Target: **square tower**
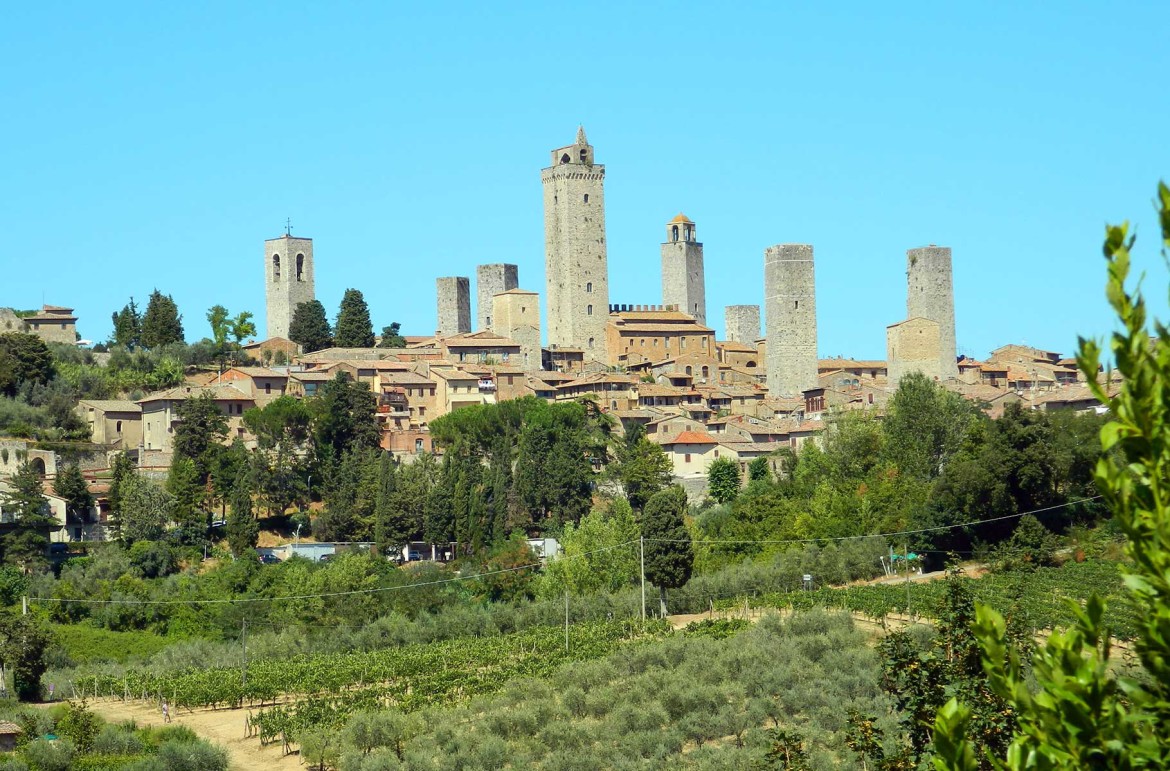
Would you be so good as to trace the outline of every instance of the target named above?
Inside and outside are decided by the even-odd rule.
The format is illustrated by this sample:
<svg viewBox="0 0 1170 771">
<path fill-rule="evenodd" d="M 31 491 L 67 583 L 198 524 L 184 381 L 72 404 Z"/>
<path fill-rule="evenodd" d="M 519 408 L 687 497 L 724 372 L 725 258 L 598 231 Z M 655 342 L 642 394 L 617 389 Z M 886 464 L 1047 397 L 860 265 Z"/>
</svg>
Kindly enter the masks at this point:
<svg viewBox="0 0 1170 771">
<path fill-rule="evenodd" d="M 290 323 L 297 305 L 315 300 L 312 239 L 295 237 L 288 234 L 281 237 L 265 241 L 265 282 L 267 338 L 288 338 Z"/>
<path fill-rule="evenodd" d="M 493 299 L 495 295 L 518 288 L 518 267 L 514 264 L 489 264 L 477 266 L 477 305 L 476 312 L 477 316 L 476 331 L 493 330 Z"/>
<path fill-rule="evenodd" d="M 929 246 L 907 250 L 907 319 L 919 317 L 937 322 L 939 326 L 939 360 L 938 377 L 944 380 L 958 378 L 952 268 L 952 253 L 950 247 Z"/>
<path fill-rule="evenodd" d="M 818 386 L 817 332 L 815 304 L 815 281 L 812 245 L 802 244 L 783 244 L 766 248 L 765 254 L 764 286 L 767 334 L 766 357 L 767 385 L 770 397 L 799 397 L 803 391 Z"/>
<path fill-rule="evenodd" d="M 526 371 L 538 371 L 542 369 L 539 296 L 536 292 L 514 288 L 494 295 L 491 302 L 494 333 L 510 339 L 520 344 L 520 366 Z"/>
<path fill-rule="evenodd" d="M 550 346 L 583 349 L 585 360 L 606 362 L 605 333 L 609 304 L 604 205 L 604 166 L 595 164 L 593 148 L 587 142 L 583 128 L 579 128 L 575 144 L 551 151 L 552 165 L 542 170 L 546 256 L 546 277 L 548 340 Z"/>
<path fill-rule="evenodd" d="M 680 213 L 667 224 L 667 240 L 661 245 L 662 267 L 662 287 L 663 305 L 675 305 L 678 310 L 692 316 L 700 325 L 706 325 L 703 246 L 697 239 L 695 223 Z"/>
<path fill-rule="evenodd" d="M 725 307 L 725 330 L 726 340 L 753 346 L 760 337 L 760 307 L 756 305 L 734 305 Z"/>
<path fill-rule="evenodd" d="M 436 279 L 437 301 L 437 336 L 443 337 L 471 332 L 470 297 L 470 281 L 468 277 L 441 277 Z"/>
</svg>

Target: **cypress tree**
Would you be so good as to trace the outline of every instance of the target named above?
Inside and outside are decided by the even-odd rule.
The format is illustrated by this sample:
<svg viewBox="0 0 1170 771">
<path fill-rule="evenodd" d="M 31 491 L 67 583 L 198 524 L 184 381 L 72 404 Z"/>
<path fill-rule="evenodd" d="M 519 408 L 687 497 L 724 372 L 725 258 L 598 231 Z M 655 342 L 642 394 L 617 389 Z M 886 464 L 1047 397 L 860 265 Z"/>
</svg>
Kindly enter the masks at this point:
<svg viewBox="0 0 1170 771">
<path fill-rule="evenodd" d="M 336 325 L 335 345 L 339 347 L 373 347 L 375 340 L 368 307 L 361 292 L 356 289 L 350 288 L 345 291 L 340 307 Z"/>
<path fill-rule="evenodd" d="M 172 297 L 161 293 L 156 288 L 150 296 L 145 314 L 142 319 L 141 344 L 147 348 L 155 348 L 178 342 L 184 342 L 184 332 L 182 324 L 182 318 Z"/>
<path fill-rule="evenodd" d="M 143 317 L 138 311 L 132 296 L 128 304 L 120 311 L 112 314 L 113 332 L 112 343 L 132 350 L 141 343 Z"/>
<path fill-rule="evenodd" d="M 247 468 L 243 465 L 238 472 L 231 494 L 231 510 L 226 525 L 226 532 L 228 543 L 234 555 L 239 556 L 249 549 L 254 549 L 258 542 L 259 524 L 253 513 L 252 487 Z"/>
<path fill-rule="evenodd" d="M 333 346 L 333 334 L 326 316 L 325 308 L 320 301 L 314 300 L 298 304 L 294 311 L 289 328 L 289 338 L 300 345 L 304 353 L 308 353 Z"/>
<path fill-rule="evenodd" d="M 660 608 L 663 616 L 667 615 L 666 597 L 668 589 L 680 588 L 686 584 L 692 573 L 694 557 L 693 546 L 684 519 L 687 503 L 685 490 L 677 484 L 653 495 L 643 509 L 641 527 L 644 540 L 645 575 L 660 591 Z"/>
</svg>

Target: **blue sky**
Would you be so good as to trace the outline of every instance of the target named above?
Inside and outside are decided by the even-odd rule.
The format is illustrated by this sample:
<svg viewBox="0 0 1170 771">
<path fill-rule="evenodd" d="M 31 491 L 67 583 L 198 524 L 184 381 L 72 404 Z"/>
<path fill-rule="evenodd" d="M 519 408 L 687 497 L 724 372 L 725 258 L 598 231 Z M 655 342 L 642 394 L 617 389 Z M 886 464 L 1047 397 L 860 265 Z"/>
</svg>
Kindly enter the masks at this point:
<svg viewBox="0 0 1170 771">
<path fill-rule="evenodd" d="M 570 143 L 580 122 L 605 166 L 611 302 L 660 303 L 659 250 L 666 222 L 681 210 L 696 221 L 706 258 L 708 318 L 722 337 L 723 305 L 762 302 L 763 249 L 773 243 L 804 242 L 815 245 L 820 353 L 884 358 L 886 326 L 905 317 L 905 249 L 933 242 L 953 247 L 959 351 L 980 357 L 1004 342 L 1023 342 L 1069 353 L 1078 334 L 1101 335 L 1110 329 L 1100 245 L 1104 222 L 1132 219 L 1154 307 L 1165 317 L 1166 279 L 1151 201 L 1158 178 L 1170 178 L 1169 3 L 929 3 L 553 4 L 210 3 L 8 4 L 0 24 L 0 186 L 0 306 L 74 305 L 83 337 L 99 340 L 110 334 L 110 312 L 156 288 L 176 297 L 191 340 L 208 334 L 205 310 L 216 303 L 263 318 L 263 244 L 291 218 L 295 234 L 314 238 L 318 296 L 333 315 L 347 286 L 363 290 L 377 328 L 397 319 L 409 335 L 435 330 L 434 277 L 470 274 L 480 262 L 517 262 L 521 286 L 544 293 L 540 171 L 552 148 Z"/>
</svg>

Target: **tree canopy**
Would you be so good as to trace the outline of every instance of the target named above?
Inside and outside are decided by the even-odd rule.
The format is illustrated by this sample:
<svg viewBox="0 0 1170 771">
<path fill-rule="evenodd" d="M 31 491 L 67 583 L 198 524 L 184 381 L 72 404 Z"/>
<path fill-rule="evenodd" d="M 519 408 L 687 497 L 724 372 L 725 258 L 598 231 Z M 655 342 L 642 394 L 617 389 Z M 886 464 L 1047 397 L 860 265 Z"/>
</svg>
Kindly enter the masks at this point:
<svg viewBox="0 0 1170 771">
<path fill-rule="evenodd" d="M 333 334 L 323 305 L 318 299 L 298 304 L 295 309 L 289 325 L 289 338 L 300 345 L 305 354 L 333 346 Z"/>
<path fill-rule="evenodd" d="M 350 288 L 345 290 L 338 314 L 335 331 L 335 345 L 339 347 L 373 347 L 375 340 L 368 307 L 361 292 L 356 289 Z"/>
<path fill-rule="evenodd" d="M 143 346 L 153 349 L 171 344 L 184 342 L 184 331 L 181 317 L 176 304 L 170 295 L 164 295 L 156 288 L 150 295 L 145 313 L 142 318 L 141 342 Z"/>
</svg>

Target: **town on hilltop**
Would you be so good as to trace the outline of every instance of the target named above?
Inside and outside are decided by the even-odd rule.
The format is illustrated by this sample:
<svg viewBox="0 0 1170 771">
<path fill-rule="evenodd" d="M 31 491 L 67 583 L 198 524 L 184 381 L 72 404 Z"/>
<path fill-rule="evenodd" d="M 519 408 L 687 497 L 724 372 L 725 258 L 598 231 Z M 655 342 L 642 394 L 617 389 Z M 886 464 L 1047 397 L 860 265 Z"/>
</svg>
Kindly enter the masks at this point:
<svg viewBox="0 0 1170 771">
<path fill-rule="evenodd" d="M 164 474 L 172 462 L 179 407 L 194 396 L 211 398 L 228 421 L 227 441 L 258 442 L 243 421 L 244 412 L 284 397 L 309 398 L 342 373 L 373 391 L 380 446 L 402 462 L 443 451 L 429 432 L 431 422 L 460 408 L 528 397 L 555 403 L 589 398 L 625 432 L 636 426 L 669 457 L 673 478 L 697 501 L 704 493 L 709 465 L 718 458 L 736 462 L 745 480 L 750 462 L 766 457 L 777 474 L 776 451 L 822 441 L 829 412 L 883 409 L 904 376 L 918 372 L 997 417 L 1012 403 L 1036 410 L 1099 410 L 1073 358 L 1021 345 L 1002 345 L 981 361 L 957 355 L 950 248 L 932 245 L 907 250 L 907 317 L 887 327 L 887 359 L 818 358 L 814 250 L 808 244 L 779 244 L 763 249 L 764 303 L 726 306 L 724 341 L 707 324 L 703 250 L 695 222 L 681 213 L 666 222 L 661 252 L 661 297 L 630 298 L 639 302 L 611 302 L 608 283 L 604 191 L 605 172 L 581 128 L 572 144 L 555 149 L 541 175 L 544 196 L 546 330 L 541 330 L 541 293 L 523 287 L 515 264 L 481 264 L 475 272 L 476 314 L 472 321 L 470 276 L 436 277 L 437 322 L 433 334 L 378 338 L 361 347 L 319 347 L 297 332 L 298 318 L 320 307 L 314 291 L 315 262 L 312 239 L 286 234 L 263 242 L 263 262 L 267 328 L 264 340 L 241 343 L 231 360 L 212 367 L 188 367 L 175 382 L 131 397 L 80 400 L 75 413 L 92 445 L 79 458 L 92 495 L 92 510 L 75 518 L 51 484 L 61 464 L 58 450 L 22 437 L 0 438 L 0 493 L 26 459 L 46 477 L 45 491 L 55 520 L 54 542 L 106 539 L 111 458 L 123 452 L 140 468 Z M 80 338 L 72 308 L 48 305 L 33 313 L 0 308 L 0 332 L 24 332 L 49 343 L 75 344 Z M 95 362 L 109 361 L 110 352 L 95 352 Z"/>
</svg>

